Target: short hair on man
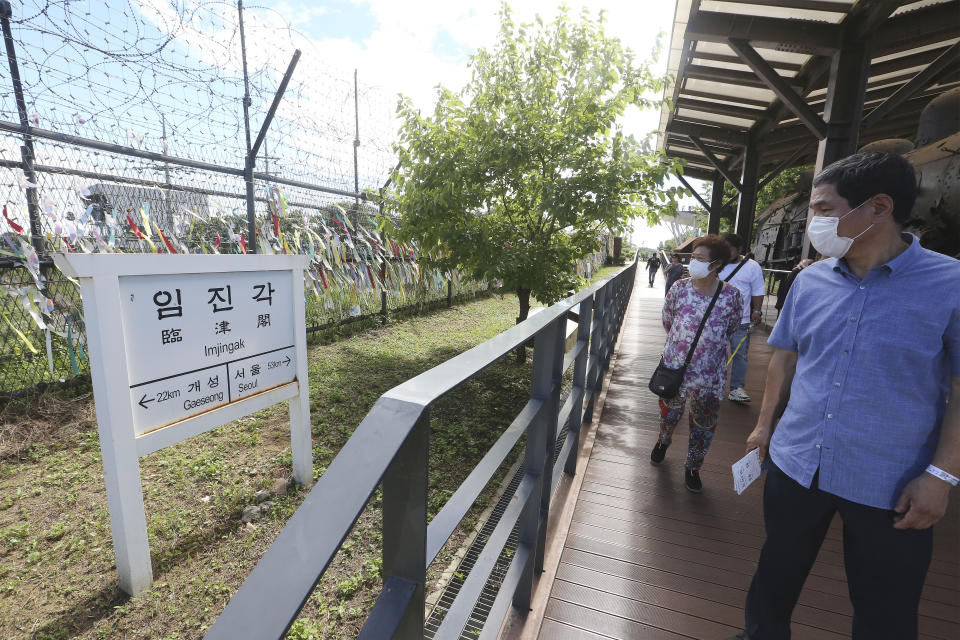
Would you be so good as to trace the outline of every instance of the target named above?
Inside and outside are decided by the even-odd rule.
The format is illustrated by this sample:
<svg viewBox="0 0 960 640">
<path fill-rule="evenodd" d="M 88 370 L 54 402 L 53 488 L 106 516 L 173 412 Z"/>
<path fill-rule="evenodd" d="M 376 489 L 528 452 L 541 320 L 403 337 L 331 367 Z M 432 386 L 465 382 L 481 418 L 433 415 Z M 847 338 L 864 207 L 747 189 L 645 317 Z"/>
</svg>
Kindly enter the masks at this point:
<svg viewBox="0 0 960 640">
<path fill-rule="evenodd" d="M 692 251 L 702 246 L 707 248 L 710 256 L 711 263 L 719 260 L 723 266 L 729 263 L 732 258 L 730 247 L 726 240 L 715 233 L 698 238 L 692 245 Z"/>
<path fill-rule="evenodd" d="M 905 225 L 910 219 L 917 194 L 916 174 L 912 165 L 902 155 L 886 152 L 867 152 L 852 155 L 839 160 L 824 168 L 813 180 L 814 187 L 826 184 L 832 184 L 840 196 L 846 199 L 852 208 L 859 206 L 872 197 L 879 194 L 887 194 L 894 201 L 893 218 L 899 225 Z"/>
<path fill-rule="evenodd" d="M 735 233 L 727 233 L 722 238 L 734 248 L 738 250 L 742 250 L 746 245 L 744 239 L 739 235 Z"/>
</svg>

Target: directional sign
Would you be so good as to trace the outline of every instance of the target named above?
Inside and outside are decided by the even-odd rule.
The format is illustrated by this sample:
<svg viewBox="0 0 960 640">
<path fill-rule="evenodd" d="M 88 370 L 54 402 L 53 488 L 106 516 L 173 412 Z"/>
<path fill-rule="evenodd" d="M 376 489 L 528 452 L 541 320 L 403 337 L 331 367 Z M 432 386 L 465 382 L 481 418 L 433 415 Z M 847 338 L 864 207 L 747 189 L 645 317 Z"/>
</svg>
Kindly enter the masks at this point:
<svg viewBox="0 0 960 640">
<path fill-rule="evenodd" d="M 220 273 L 131 276 L 118 278 L 131 400 L 138 406 L 133 415 L 134 433 L 140 435 L 294 380 L 296 372 L 290 278 L 274 272 Z"/>
<path fill-rule="evenodd" d="M 303 485 L 313 478 L 306 362 L 303 273 L 308 259 L 304 256 L 272 256 L 57 254 L 56 263 L 67 275 L 79 279 L 84 306 L 85 327 L 117 570 L 121 589 L 135 596 L 152 585 L 152 572 L 138 458 L 282 401 L 288 401 L 294 479 Z"/>
</svg>

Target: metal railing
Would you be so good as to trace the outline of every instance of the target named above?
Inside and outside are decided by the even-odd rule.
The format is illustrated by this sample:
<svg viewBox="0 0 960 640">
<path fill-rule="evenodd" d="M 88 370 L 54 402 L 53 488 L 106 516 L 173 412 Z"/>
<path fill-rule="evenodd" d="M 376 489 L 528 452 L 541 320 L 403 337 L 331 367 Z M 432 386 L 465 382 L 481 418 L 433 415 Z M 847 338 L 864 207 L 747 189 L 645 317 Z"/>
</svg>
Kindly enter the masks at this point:
<svg viewBox="0 0 960 640">
<path fill-rule="evenodd" d="M 779 312 L 776 308 L 778 289 L 782 284 L 784 279 L 790 272 L 789 270 L 773 269 L 763 268 L 766 290 L 762 311 L 763 311 L 763 323 L 772 328 L 779 316 Z"/>
<path fill-rule="evenodd" d="M 518 526 L 520 541 L 479 639 L 494 639 L 511 602 L 524 611 L 530 607 L 534 575 L 543 569 L 546 527 L 552 493 L 562 473 L 575 474 L 582 423 L 590 422 L 633 287 L 638 259 L 613 275 L 531 317 L 499 335 L 394 388 L 381 396 L 207 633 L 206 639 L 279 638 L 288 630 L 376 490 L 382 484 L 382 530 L 383 588 L 358 637 L 365 640 L 394 638 L 405 640 L 424 638 L 426 571 L 520 438 L 526 434 L 522 481 L 434 636 L 447 639 L 459 637 L 512 530 Z M 429 524 L 427 520 L 430 405 L 530 339 L 535 340 L 529 401 Z M 576 343 L 566 352 L 566 322 L 576 315 Z M 573 366 L 571 392 L 561 406 L 561 380 Z M 554 463 L 554 451 L 562 429 L 568 430 L 559 456 Z"/>
</svg>

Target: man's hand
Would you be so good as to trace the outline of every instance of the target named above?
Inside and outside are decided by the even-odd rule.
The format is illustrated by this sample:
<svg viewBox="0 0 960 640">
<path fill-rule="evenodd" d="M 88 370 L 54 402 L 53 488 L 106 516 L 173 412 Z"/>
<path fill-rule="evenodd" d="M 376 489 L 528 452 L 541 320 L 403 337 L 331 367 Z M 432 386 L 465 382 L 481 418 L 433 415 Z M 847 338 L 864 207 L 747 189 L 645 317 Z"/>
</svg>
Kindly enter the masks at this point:
<svg viewBox="0 0 960 640">
<path fill-rule="evenodd" d="M 769 444 L 771 437 L 771 433 L 769 427 L 765 427 L 758 424 L 747 438 L 746 449 L 748 453 L 754 449 L 759 449 L 758 456 L 761 463 L 767 458 Z"/>
<path fill-rule="evenodd" d="M 947 509 L 950 485 L 942 480 L 924 472 L 907 484 L 902 493 L 895 507 L 894 528 L 901 529 L 927 529 L 941 519 Z"/>
<path fill-rule="evenodd" d="M 758 324 L 762 321 L 763 317 L 762 312 L 758 310 L 751 311 L 751 320 L 754 324 Z"/>
</svg>

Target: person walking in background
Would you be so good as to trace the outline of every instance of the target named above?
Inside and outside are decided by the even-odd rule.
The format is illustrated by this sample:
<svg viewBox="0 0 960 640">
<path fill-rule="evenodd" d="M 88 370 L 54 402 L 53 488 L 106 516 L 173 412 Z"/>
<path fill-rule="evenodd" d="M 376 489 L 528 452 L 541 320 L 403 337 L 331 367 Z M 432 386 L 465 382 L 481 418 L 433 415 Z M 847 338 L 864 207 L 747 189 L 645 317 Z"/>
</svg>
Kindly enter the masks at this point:
<svg viewBox="0 0 960 640">
<path fill-rule="evenodd" d="M 759 323 L 762 319 L 762 305 L 765 293 L 765 284 L 762 269 L 756 261 L 744 255 L 746 246 L 743 238 L 736 234 L 728 234 L 723 237 L 730 246 L 735 259 L 720 272 L 720 278 L 732 284 L 740 291 L 743 302 L 743 315 L 737 331 L 731 336 L 730 347 L 733 358 L 731 366 L 729 400 L 740 403 L 750 403 L 751 399 L 744 389 L 748 365 L 748 355 L 752 323 Z"/>
<path fill-rule="evenodd" d="M 683 276 L 683 265 L 681 264 L 679 255 L 673 252 L 670 256 L 670 262 L 665 271 L 665 294 L 668 293 L 673 284 Z"/>
<path fill-rule="evenodd" d="M 661 267 L 661 262 L 655 253 L 647 260 L 647 269 L 649 273 L 649 286 L 653 287 L 657 270 Z"/>
<path fill-rule="evenodd" d="M 659 437 L 651 453 L 651 464 L 658 465 L 663 461 L 674 431 L 683 415 L 687 400 L 690 399 L 689 427 L 689 441 L 685 465 L 685 486 L 690 492 L 702 492 L 702 483 L 699 473 L 717 427 L 720 403 L 726 381 L 728 341 L 739 325 L 742 312 L 742 301 L 738 290 L 718 279 L 717 274 L 730 258 L 730 246 L 718 235 L 709 235 L 695 241 L 689 268 L 691 277 L 677 281 L 667 292 L 662 311 L 662 322 L 668 334 L 662 357 L 665 365 L 673 369 L 681 367 L 712 299 L 717 297 L 689 363 L 679 393 L 672 399 L 660 399 L 660 420 Z"/>
<path fill-rule="evenodd" d="M 785 276 L 778 289 L 775 307 L 779 313 L 782 309 L 784 303 L 788 292 L 793 283 L 800 271 L 814 262 L 812 259 L 804 259 L 794 266 L 790 273 Z"/>
<path fill-rule="evenodd" d="M 914 168 L 899 154 L 859 153 L 830 164 L 813 180 L 808 235 L 814 248 L 828 258 L 804 268 L 796 278 L 768 342 L 774 349 L 768 368 L 765 393 L 756 426 L 747 439 L 747 451 L 757 448 L 768 464 L 763 500 L 766 537 L 746 601 L 744 637 L 754 640 L 788 640 L 793 609 L 835 514 L 843 521 L 843 556 L 853 609 L 852 640 L 917 640 L 918 606 L 932 553 L 933 525 L 943 517 L 960 472 L 960 261 L 922 248 L 917 237 L 901 231 L 911 214 L 917 190 Z"/>
</svg>

